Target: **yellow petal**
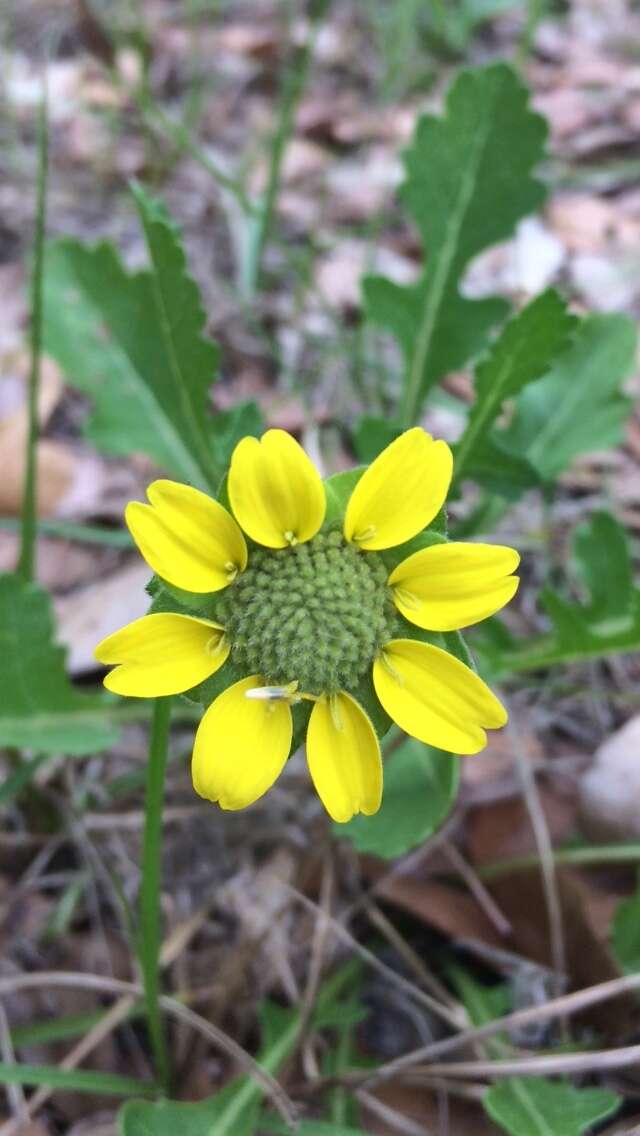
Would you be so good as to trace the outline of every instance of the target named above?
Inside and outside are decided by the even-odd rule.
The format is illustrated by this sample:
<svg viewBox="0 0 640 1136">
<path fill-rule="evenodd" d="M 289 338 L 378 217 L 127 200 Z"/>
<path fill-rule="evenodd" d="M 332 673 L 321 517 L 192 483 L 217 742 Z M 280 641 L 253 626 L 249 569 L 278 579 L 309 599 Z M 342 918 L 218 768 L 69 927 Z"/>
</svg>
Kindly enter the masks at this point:
<svg viewBox="0 0 640 1136">
<path fill-rule="evenodd" d="M 510 575 L 519 565 L 519 553 L 506 546 L 454 542 L 432 546 L 419 551 L 402 561 L 390 575 L 388 582 L 391 587 L 396 605 L 406 619 L 422 628 L 439 631 L 453 630 L 469 626 L 492 615 L 509 602 L 517 590 L 519 579 Z"/>
<path fill-rule="evenodd" d="M 349 821 L 354 814 L 361 812 L 368 816 L 376 813 L 381 803 L 383 774 L 379 742 L 369 717 L 357 702 L 347 693 L 341 692 L 318 699 L 312 711 L 307 732 L 307 758 L 311 776 L 319 796 L 332 819 L 340 823 Z"/>
<path fill-rule="evenodd" d="M 197 731 L 192 761 L 192 776 L 195 791 L 202 797 L 220 804 L 221 808 L 228 810 L 241 809 L 253 803 L 269 789 L 280 773 L 289 755 L 292 737 L 292 718 L 289 704 L 285 701 L 266 701 L 248 698 L 245 692 L 265 684 L 260 675 L 252 675 L 236 683 L 220 694 L 205 713 Z"/>
<path fill-rule="evenodd" d="M 245 532 L 258 543 L 273 548 L 283 548 L 290 544 L 306 542 L 316 535 L 324 520 L 326 505 L 324 486 L 316 469 L 299 444 L 285 431 L 274 429 L 266 432 L 260 441 L 252 437 L 246 437 L 237 444 L 232 457 L 228 481 L 229 497 L 234 514 Z"/>
<path fill-rule="evenodd" d="M 203 681 L 218 670 L 226 660 L 230 649 L 220 625 L 209 621 L 175 613 L 156 613 L 137 619 L 106 638 L 95 648 L 95 659 L 106 665 L 116 664 L 115 669 L 105 677 L 104 684 L 109 690 L 122 695 L 137 697 L 159 697 L 183 692 Z"/>
<path fill-rule="evenodd" d="M 385 710 L 403 730 L 427 744 L 453 753 L 470 754 L 480 751 L 487 743 L 485 729 L 502 727 L 508 719 L 505 709 L 485 684 L 470 668 L 442 649 L 409 639 L 397 639 L 388 643 L 374 664 L 373 677 L 376 693 Z"/>
<path fill-rule="evenodd" d="M 146 489 L 150 505 L 133 502 L 128 505 L 125 513 L 127 524 L 142 555 L 154 572 L 175 586 L 194 593 L 209 593 L 225 588 L 247 564 L 247 549 L 243 535 L 235 520 L 220 503 L 197 489 L 168 480 L 157 480 Z"/>
<path fill-rule="evenodd" d="M 421 428 L 415 427 L 400 435 L 379 455 L 364 473 L 356 485 L 347 506 L 344 525 L 345 539 L 356 542 L 363 550 L 379 550 L 394 547 L 413 537 L 432 521 L 445 501 L 451 478 L 453 461 L 451 451 L 445 441 L 435 441 Z"/>
</svg>

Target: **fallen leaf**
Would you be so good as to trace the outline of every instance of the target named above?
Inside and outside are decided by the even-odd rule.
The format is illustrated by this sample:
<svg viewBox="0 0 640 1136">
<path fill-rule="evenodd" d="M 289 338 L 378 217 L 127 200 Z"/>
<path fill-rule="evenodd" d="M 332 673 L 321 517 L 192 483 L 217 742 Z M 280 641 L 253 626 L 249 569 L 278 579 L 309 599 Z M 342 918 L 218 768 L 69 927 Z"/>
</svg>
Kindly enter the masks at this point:
<svg viewBox="0 0 640 1136">
<path fill-rule="evenodd" d="M 464 891 L 432 880 L 427 880 L 392 874 L 380 882 L 376 889 L 376 896 L 413 915 L 423 922 L 456 939 L 471 939 L 496 947 L 504 946 L 504 940 L 474 898 Z"/>
<path fill-rule="evenodd" d="M 467 818 L 467 846 L 472 864 L 481 865 L 528 855 L 536 851 L 536 842 L 526 806 L 522 797 L 486 803 L 470 811 Z M 576 830 L 577 807 L 572 794 L 562 795 L 556 790 L 542 784 L 538 789 L 542 806 L 552 842 L 556 846 L 567 840 Z"/>
<path fill-rule="evenodd" d="M 139 561 L 127 564 L 105 580 L 97 579 L 86 586 L 56 600 L 54 604 L 57 623 L 57 640 L 68 647 L 67 669 L 73 675 L 96 670 L 98 665 L 95 660 L 94 649 L 98 642 L 125 624 L 146 614 L 151 601 L 145 589 L 150 577 L 149 567 Z"/>
<path fill-rule="evenodd" d="M 442 1095 L 440 1099 L 431 1091 L 406 1085 L 388 1084 L 375 1089 L 373 1095 L 385 1105 L 422 1128 L 426 1136 L 444 1131 L 456 1136 L 497 1136 L 499 1130 L 482 1113 L 480 1104 L 468 1102 L 456 1097 Z M 362 1108 L 366 1121 L 366 1131 L 377 1136 L 396 1136 L 401 1129 L 386 1121 L 363 1104 Z"/>
</svg>

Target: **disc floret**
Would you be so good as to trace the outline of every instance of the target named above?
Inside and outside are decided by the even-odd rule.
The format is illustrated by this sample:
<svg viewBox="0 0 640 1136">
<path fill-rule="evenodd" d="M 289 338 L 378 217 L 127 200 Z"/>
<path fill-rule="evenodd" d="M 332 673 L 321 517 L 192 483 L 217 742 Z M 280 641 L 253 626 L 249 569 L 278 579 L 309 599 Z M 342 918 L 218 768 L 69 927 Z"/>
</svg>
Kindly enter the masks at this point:
<svg viewBox="0 0 640 1136">
<path fill-rule="evenodd" d="M 383 644 L 392 637 L 398 621 L 387 581 L 388 572 L 380 556 L 364 556 L 337 531 L 320 533 L 310 541 L 283 549 L 258 549 L 253 553 L 248 567 L 219 600 L 216 615 L 225 628 L 234 664 L 247 673 L 261 673 L 269 685 L 280 686 L 297 680 L 300 690 L 315 695 L 355 689 Z"/>
</svg>

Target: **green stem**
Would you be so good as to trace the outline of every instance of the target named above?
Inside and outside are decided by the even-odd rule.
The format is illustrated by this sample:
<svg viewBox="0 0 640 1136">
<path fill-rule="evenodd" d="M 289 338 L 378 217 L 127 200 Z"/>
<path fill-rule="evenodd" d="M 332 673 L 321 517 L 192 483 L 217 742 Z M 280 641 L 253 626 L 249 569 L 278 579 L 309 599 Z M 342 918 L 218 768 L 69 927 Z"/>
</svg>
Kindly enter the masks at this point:
<svg viewBox="0 0 640 1136">
<path fill-rule="evenodd" d="M 553 852 L 554 864 L 585 865 L 598 865 L 610 863 L 640 862 L 640 843 L 617 844 L 561 849 Z M 488 864 L 478 869 L 478 874 L 482 880 L 494 879 L 518 870 L 537 867 L 541 861 L 536 854 Z"/>
<path fill-rule="evenodd" d="M 171 698 L 156 698 L 153 712 L 146 785 L 140 908 L 140 926 L 138 950 L 144 985 L 147 1021 L 157 1074 L 166 1092 L 169 1086 L 169 1064 L 165 1033 L 160 1008 L 160 956 L 161 934 L 160 903 L 162 815 L 171 707 Z"/>
<path fill-rule="evenodd" d="M 38 158 L 37 197 L 33 263 L 31 278 L 31 322 L 30 339 L 31 357 L 28 387 L 28 429 L 26 445 L 21 527 L 22 533 L 18 570 L 26 584 L 33 579 L 35 562 L 37 491 L 36 451 L 38 428 L 38 400 L 40 387 L 44 240 L 46 216 L 48 157 L 48 104 L 46 83 L 45 79 L 38 115 Z"/>
<path fill-rule="evenodd" d="M 248 300 L 260 289 L 264 251 L 270 234 L 280 186 L 282 167 L 287 145 L 293 131 L 295 114 L 306 84 L 316 33 L 331 0 L 317 0 L 312 25 L 304 45 L 295 52 L 283 80 L 276 131 L 272 142 L 267 184 L 261 207 L 255 222 L 255 227 L 245 270 L 242 291 Z"/>
</svg>

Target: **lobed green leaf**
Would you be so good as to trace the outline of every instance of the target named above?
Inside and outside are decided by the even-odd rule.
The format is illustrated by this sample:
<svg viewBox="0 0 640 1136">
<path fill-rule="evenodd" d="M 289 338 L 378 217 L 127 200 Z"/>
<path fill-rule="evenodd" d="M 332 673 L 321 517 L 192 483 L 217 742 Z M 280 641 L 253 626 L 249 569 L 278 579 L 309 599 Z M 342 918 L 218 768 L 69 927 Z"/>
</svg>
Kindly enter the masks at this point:
<svg viewBox="0 0 640 1136">
<path fill-rule="evenodd" d="M 545 374 L 558 355 L 564 351 L 577 324 L 577 319 L 568 313 L 565 301 L 554 290 L 550 289 L 536 298 L 508 322 L 475 372 L 475 400 L 463 436 L 455 448 L 455 478 L 458 482 L 468 471 L 468 467 L 478 455 L 487 462 L 486 452 L 482 454 L 483 443 L 491 442 L 489 430 L 502 410 L 506 400 L 514 397 Z M 497 469 L 506 479 L 507 469 L 501 469 L 503 464 L 499 444 L 494 441 L 492 458 L 496 461 Z M 482 467 L 476 459 L 474 472 L 477 480 Z M 490 470 L 490 483 L 495 484 L 495 473 Z M 509 458 L 505 454 L 504 465 L 509 466 Z"/>
<path fill-rule="evenodd" d="M 118 734 L 109 720 L 109 704 L 104 698 L 80 693 L 70 684 L 65 671 L 65 650 L 54 642 L 55 629 L 50 597 L 47 592 L 34 584 L 25 584 L 17 575 L 0 575 L 0 647 L 3 661 L 0 670 L 0 744 L 21 747 L 42 754 L 58 753 L 82 754 L 95 752 L 113 743 Z"/>
<path fill-rule="evenodd" d="M 549 633 L 520 642 L 508 636 L 498 620 L 490 621 L 480 634 L 483 655 L 495 677 L 513 673 L 640 650 L 640 588 L 633 582 L 629 546 L 623 527 L 610 513 L 597 512 L 574 532 L 572 557 L 578 581 L 586 595 L 583 602 L 568 599 L 550 588 L 543 589 L 540 598 L 552 624 Z"/>
<path fill-rule="evenodd" d="M 62 367 L 69 382 L 92 399 L 93 407 L 86 434 L 99 449 L 123 456 L 140 450 L 174 476 L 205 489 L 216 489 L 222 470 L 215 453 L 215 441 L 206 408 L 207 393 L 218 364 L 218 346 L 204 337 L 205 318 L 196 284 L 189 275 L 179 233 L 163 207 L 137 187 L 133 189 L 149 250 L 150 268 L 133 274 L 125 269 L 114 246 L 105 242 L 90 247 L 68 237 L 49 244 L 46 260 L 43 347 Z"/>
<path fill-rule="evenodd" d="M 600 1088 L 575 1089 L 569 1083 L 552 1081 L 546 1078 L 508 1078 L 491 1087 L 483 1099 L 483 1105 L 486 1112 L 501 1128 L 512 1136 L 580 1136 L 599 1122 L 616 1112 L 621 1102 L 616 1094 Z"/>
<path fill-rule="evenodd" d="M 511 424 L 496 434 L 502 446 L 514 454 L 527 459 L 543 481 L 552 481 L 580 455 L 617 446 L 622 439 L 623 425 L 631 410 L 631 401 L 620 389 L 634 369 L 637 337 L 633 321 L 623 314 L 592 315 L 583 320 L 569 349 L 557 359 L 545 377 L 523 390 L 517 399 Z"/>
<path fill-rule="evenodd" d="M 425 116 L 419 120 L 412 143 L 405 156 L 406 178 L 400 195 L 418 226 L 425 250 L 426 267 L 416 284 L 399 285 L 381 276 L 369 276 L 362 282 L 367 318 L 391 332 L 399 344 L 405 360 L 405 386 L 401 419 L 405 427 L 417 420 L 420 407 L 429 389 L 446 373 L 460 368 L 484 346 L 489 330 L 507 314 L 506 302 L 497 298 L 473 300 L 462 297 L 459 283 L 470 260 L 489 246 L 509 237 L 520 219 L 536 210 L 545 198 L 544 186 L 532 174 L 544 154 L 546 122 L 528 108 L 528 92 L 511 66 L 498 63 L 485 68 L 463 71 L 450 89 L 443 118 Z"/>
</svg>

